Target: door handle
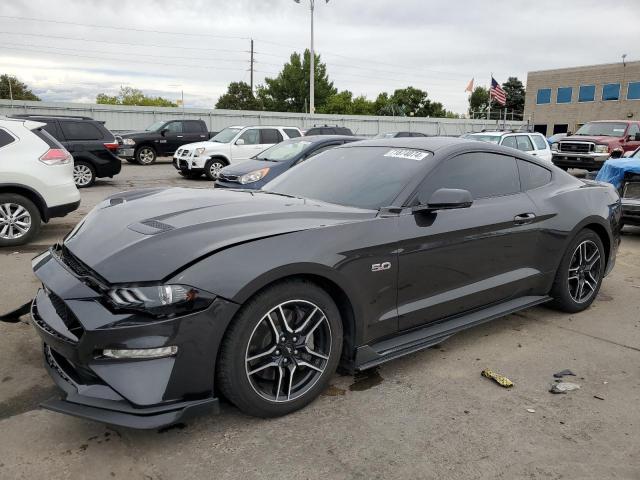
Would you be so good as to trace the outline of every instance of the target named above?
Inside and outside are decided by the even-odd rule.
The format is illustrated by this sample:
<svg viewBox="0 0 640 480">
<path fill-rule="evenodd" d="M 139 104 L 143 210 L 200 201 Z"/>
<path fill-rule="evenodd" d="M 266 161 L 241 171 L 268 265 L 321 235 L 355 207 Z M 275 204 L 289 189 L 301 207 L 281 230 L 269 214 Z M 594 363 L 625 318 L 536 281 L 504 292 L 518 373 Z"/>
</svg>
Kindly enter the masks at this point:
<svg viewBox="0 0 640 480">
<path fill-rule="evenodd" d="M 514 222 L 516 225 L 520 225 L 529 224 L 533 222 L 537 216 L 533 213 L 523 213 L 525 214 L 516 215 L 514 218 Z"/>
<path fill-rule="evenodd" d="M 183 138 L 183 135 L 177 135 L 177 138 Z"/>
<path fill-rule="evenodd" d="M 531 152 L 531 155 L 536 156 L 537 156 L 537 153 L 535 152 Z"/>
</svg>

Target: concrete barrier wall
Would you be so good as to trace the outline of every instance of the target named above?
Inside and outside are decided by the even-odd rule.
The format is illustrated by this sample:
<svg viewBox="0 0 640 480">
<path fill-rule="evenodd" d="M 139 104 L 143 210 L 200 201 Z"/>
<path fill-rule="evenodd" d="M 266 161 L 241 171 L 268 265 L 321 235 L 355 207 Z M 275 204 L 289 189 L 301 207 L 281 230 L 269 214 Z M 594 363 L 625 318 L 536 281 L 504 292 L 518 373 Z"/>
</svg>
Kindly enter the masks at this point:
<svg viewBox="0 0 640 480">
<path fill-rule="evenodd" d="M 272 112 L 210 109 L 149 107 L 72 103 L 19 101 L 0 100 L 0 115 L 25 114 L 67 115 L 87 116 L 103 121 L 108 128 L 115 132 L 141 130 L 158 120 L 167 120 L 179 118 L 202 119 L 207 123 L 210 131 L 218 131 L 232 125 L 276 125 L 295 126 L 305 130 L 315 125 L 336 125 L 348 127 L 357 135 L 372 136 L 385 132 L 400 131 L 411 131 L 420 132 L 430 135 L 458 136 L 464 133 L 503 126 L 502 122 L 482 120 L 462 119 L 400 117 L 317 114 L 312 116 L 307 114 Z M 524 122 L 507 120 L 506 128 L 519 128 Z"/>
</svg>

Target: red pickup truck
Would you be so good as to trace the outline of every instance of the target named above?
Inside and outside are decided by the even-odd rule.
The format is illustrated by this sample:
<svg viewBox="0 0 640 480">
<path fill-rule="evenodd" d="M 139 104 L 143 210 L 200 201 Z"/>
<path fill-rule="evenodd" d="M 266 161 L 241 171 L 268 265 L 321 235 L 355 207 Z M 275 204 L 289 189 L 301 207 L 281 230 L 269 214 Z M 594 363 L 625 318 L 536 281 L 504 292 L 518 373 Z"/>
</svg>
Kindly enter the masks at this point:
<svg viewBox="0 0 640 480">
<path fill-rule="evenodd" d="M 640 121 L 595 121 L 584 124 L 572 135 L 566 137 L 552 145 L 552 160 L 555 165 L 565 170 L 569 168 L 578 168 L 593 171 L 599 170 L 615 148 L 622 148 L 625 152 L 636 150 L 640 145 Z"/>
</svg>

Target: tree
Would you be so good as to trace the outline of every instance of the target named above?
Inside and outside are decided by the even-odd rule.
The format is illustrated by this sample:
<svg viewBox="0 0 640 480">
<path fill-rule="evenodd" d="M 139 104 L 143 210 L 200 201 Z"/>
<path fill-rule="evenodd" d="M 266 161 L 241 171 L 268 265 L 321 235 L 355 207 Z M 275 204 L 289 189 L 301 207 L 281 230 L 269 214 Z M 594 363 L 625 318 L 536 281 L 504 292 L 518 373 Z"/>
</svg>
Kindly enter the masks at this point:
<svg viewBox="0 0 640 480">
<path fill-rule="evenodd" d="M 473 91 L 469 98 L 469 115 L 473 116 L 478 114 L 479 112 L 483 112 L 487 109 L 489 100 L 489 93 L 487 89 L 481 86 L 477 86 Z"/>
<path fill-rule="evenodd" d="M 345 90 L 329 97 L 324 105 L 316 110 L 318 113 L 333 114 L 353 114 L 353 96 L 352 92 Z"/>
<path fill-rule="evenodd" d="M 525 89 L 523 83 L 516 77 L 509 77 L 508 80 L 501 85 L 506 94 L 506 103 L 505 108 L 521 114 L 524 112 L 525 94 Z"/>
<path fill-rule="evenodd" d="M 171 101 L 161 97 L 147 97 L 141 90 L 130 87 L 121 86 L 119 94 L 116 96 L 110 96 L 103 93 L 98 94 L 96 98 L 96 103 L 101 104 L 125 105 L 146 106 L 176 107 L 178 105 Z"/>
<path fill-rule="evenodd" d="M 0 77 L 0 99 L 8 99 L 12 98 L 15 100 L 21 100 L 40 101 L 39 97 L 35 95 L 27 85 L 14 76 L 6 74 L 2 74 Z"/>
<path fill-rule="evenodd" d="M 242 82 L 234 82 L 230 83 L 225 94 L 220 97 L 214 107 L 220 109 L 245 110 L 262 110 L 263 106 L 261 101 L 255 97 L 249 84 Z"/>
<path fill-rule="evenodd" d="M 403 89 L 396 89 L 391 97 L 385 92 L 379 94 L 373 105 L 377 115 L 396 116 L 435 117 L 444 117 L 447 113 L 442 104 L 438 102 L 432 102 L 428 97 L 428 93 L 420 89 L 410 86 Z"/>
<path fill-rule="evenodd" d="M 308 111 L 309 93 L 310 51 L 306 49 L 302 58 L 296 51 L 291 55 L 289 62 L 284 65 L 282 71 L 274 78 L 265 78 L 265 85 L 258 87 L 257 97 L 261 100 L 266 111 L 301 112 Z M 315 68 L 314 99 L 316 110 L 321 111 L 331 96 L 338 92 L 329 80 L 326 69 L 326 64 L 322 63 L 319 55 L 315 55 Z"/>
<path fill-rule="evenodd" d="M 352 100 L 352 114 L 359 115 L 375 115 L 375 103 L 367 99 L 364 95 L 360 95 Z"/>
</svg>

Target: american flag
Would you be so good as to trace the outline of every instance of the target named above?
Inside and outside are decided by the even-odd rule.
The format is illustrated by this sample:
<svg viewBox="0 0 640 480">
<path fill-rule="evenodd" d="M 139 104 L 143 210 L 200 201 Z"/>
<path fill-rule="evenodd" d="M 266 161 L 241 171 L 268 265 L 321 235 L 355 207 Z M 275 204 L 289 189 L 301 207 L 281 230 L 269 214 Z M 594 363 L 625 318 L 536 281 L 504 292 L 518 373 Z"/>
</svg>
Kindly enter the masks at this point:
<svg viewBox="0 0 640 480">
<path fill-rule="evenodd" d="M 491 78 L 490 97 L 491 99 L 495 99 L 500 105 L 504 106 L 506 103 L 506 93 L 494 78 Z"/>
</svg>

